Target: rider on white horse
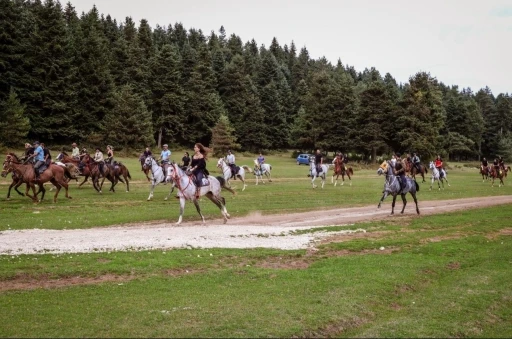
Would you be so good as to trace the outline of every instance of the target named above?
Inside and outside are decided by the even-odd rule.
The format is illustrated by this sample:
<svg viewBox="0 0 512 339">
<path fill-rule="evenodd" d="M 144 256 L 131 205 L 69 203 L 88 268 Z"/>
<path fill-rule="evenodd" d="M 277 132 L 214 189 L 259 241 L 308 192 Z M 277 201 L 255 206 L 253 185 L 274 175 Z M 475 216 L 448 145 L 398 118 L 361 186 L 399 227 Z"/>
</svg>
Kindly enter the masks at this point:
<svg viewBox="0 0 512 339">
<path fill-rule="evenodd" d="M 229 166 L 231 169 L 231 173 L 232 173 L 231 177 L 234 177 L 236 180 L 236 171 L 235 158 L 234 154 L 232 154 L 231 150 L 228 150 L 228 154 L 226 157 L 226 161 Z"/>
<path fill-rule="evenodd" d="M 318 149 L 316 150 L 315 159 L 315 163 L 317 174 L 318 177 L 322 171 L 323 157 L 321 153 L 320 154 L 320 149 Z"/>
</svg>

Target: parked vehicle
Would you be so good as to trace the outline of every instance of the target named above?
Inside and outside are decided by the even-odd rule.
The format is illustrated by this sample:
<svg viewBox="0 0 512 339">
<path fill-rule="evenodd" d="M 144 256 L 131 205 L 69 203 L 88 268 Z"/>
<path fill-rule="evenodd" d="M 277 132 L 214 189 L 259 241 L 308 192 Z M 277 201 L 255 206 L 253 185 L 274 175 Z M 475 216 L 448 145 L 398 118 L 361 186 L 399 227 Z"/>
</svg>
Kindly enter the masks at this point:
<svg viewBox="0 0 512 339">
<path fill-rule="evenodd" d="M 310 154 L 299 154 L 296 160 L 297 161 L 297 165 L 301 165 L 301 164 L 305 165 L 309 165 L 309 164 L 311 160 L 314 161 L 314 156 Z"/>
</svg>

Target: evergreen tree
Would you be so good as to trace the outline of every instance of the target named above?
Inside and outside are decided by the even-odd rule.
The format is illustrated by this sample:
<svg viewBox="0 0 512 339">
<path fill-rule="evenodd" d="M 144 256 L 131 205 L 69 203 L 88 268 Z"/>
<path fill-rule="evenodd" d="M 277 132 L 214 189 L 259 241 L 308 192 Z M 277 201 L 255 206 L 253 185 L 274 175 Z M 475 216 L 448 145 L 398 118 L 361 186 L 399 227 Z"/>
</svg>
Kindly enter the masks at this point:
<svg viewBox="0 0 512 339">
<path fill-rule="evenodd" d="M 113 95 L 113 110 L 109 111 L 102 122 L 102 126 L 105 136 L 105 140 L 116 147 L 119 145 L 124 149 L 131 148 L 139 148 L 143 145 L 150 145 L 154 143 L 151 114 L 147 109 L 143 100 L 134 90 L 130 85 L 124 85 Z"/>
<path fill-rule="evenodd" d="M 19 147 L 25 141 L 30 129 L 30 121 L 25 115 L 25 106 L 21 104 L 14 90 L 11 88 L 9 95 L 5 101 L 0 101 L 0 143 L 8 146 Z"/>
<path fill-rule="evenodd" d="M 217 122 L 211 131 L 212 136 L 211 137 L 210 147 L 213 149 L 213 154 L 216 156 L 221 156 L 231 149 L 239 149 L 240 145 L 236 142 L 236 138 L 234 135 L 234 129 L 231 125 L 229 119 L 225 114 L 221 114 Z"/>
<path fill-rule="evenodd" d="M 487 86 L 486 88 L 479 90 L 475 96 L 475 99 L 479 107 L 482 114 L 482 117 L 485 123 L 485 129 L 483 135 L 483 140 L 481 150 L 482 154 L 495 154 L 495 150 L 497 147 L 498 140 L 496 136 L 496 130 L 493 122 L 493 118 L 495 115 L 495 111 L 496 109 L 494 101 L 494 97 L 490 89 Z"/>
</svg>

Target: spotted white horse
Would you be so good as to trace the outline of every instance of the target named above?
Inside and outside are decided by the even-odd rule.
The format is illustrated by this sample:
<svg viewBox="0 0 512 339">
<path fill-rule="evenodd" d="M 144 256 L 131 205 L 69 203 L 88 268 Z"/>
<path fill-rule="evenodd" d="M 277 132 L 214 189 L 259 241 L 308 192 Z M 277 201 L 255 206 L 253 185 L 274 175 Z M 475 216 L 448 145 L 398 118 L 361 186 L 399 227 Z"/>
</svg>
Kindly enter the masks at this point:
<svg viewBox="0 0 512 339">
<path fill-rule="evenodd" d="M 444 169 L 442 169 L 442 177 L 439 171 L 435 166 L 434 162 L 430 161 L 429 167 L 432 171 L 431 180 L 430 190 L 432 190 L 432 186 L 436 180 L 438 184 L 438 189 L 441 190 L 441 184 L 443 189 L 444 189 L 444 182 L 445 180 L 449 187 L 450 186 L 449 182 L 448 182 L 446 173 Z"/>
<path fill-rule="evenodd" d="M 153 197 L 154 190 L 157 185 L 164 182 L 171 184 L 171 188 L 168 194 L 165 199 L 166 201 L 172 193 L 174 189 L 175 184 L 171 177 L 170 172 L 170 166 L 168 166 L 167 175 L 164 175 L 164 172 L 162 168 L 156 161 L 152 156 L 147 156 L 145 160 L 143 166 L 144 169 L 151 168 L 152 177 L 150 181 L 151 183 L 151 188 L 149 196 L 147 200 L 150 201 Z"/>
<path fill-rule="evenodd" d="M 263 175 L 265 175 L 270 183 L 271 182 L 272 182 L 271 178 L 271 174 L 272 166 L 269 164 L 265 163 L 260 165 L 257 159 L 254 159 L 254 174 L 256 177 L 256 185 L 258 185 L 258 179 L 260 179 L 264 185 Z"/>
<path fill-rule="evenodd" d="M 223 173 L 223 177 L 226 183 L 227 187 L 231 188 L 230 179 L 232 178 L 232 174 L 230 166 L 227 164 L 224 158 L 219 158 L 217 163 L 217 167 L 221 169 Z M 240 165 L 238 172 L 235 176 L 234 179 L 238 178 L 242 181 L 243 185 L 242 191 L 244 191 L 247 185 L 245 181 L 245 171 L 248 171 L 250 174 L 252 171 L 248 166 L 244 165 L 242 165 L 241 167 Z"/>
<path fill-rule="evenodd" d="M 322 171 L 320 172 L 322 173 L 317 173 L 316 166 L 313 159 L 310 162 L 310 173 L 308 176 L 312 177 L 311 181 L 312 187 L 315 188 L 318 186 L 314 184 L 315 179 L 318 177 L 322 178 L 321 179 L 321 188 L 324 188 L 326 177 L 329 167 L 329 165 L 325 165 L 325 164 L 320 166 Z"/>
</svg>

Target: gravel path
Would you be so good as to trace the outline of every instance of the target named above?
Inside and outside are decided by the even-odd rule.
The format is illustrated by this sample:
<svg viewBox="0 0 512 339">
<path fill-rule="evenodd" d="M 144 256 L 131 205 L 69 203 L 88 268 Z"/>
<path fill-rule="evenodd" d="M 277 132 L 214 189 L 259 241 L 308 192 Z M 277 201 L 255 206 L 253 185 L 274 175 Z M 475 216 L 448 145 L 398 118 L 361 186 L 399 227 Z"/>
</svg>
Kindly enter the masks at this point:
<svg viewBox="0 0 512 339">
<path fill-rule="evenodd" d="M 248 216 L 230 219 L 226 225 L 220 220 L 208 220 L 205 225 L 195 222 L 186 222 L 178 226 L 173 223 L 149 224 L 137 224 L 98 228 L 69 230 L 48 230 L 42 229 L 0 231 L 0 255 L 48 253 L 73 253 L 180 248 L 254 248 L 301 249 L 313 246 L 327 236 L 352 232 L 363 232 L 365 230 L 332 232 L 317 232 L 313 234 L 293 234 L 293 231 L 307 229 L 329 225 L 348 225 L 358 222 L 400 217 L 399 215 L 390 216 L 390 203 L 377 210 L 376 205 L 360 207 L 335 209 L 308 212 L 270 215 L 261 215 L 254 213 Z M 436 214 L 473 208 L 512 203 L 512 196 L 500 196 L 489 198 L 468 198 L 464 199 L 420 202 L 420 211 L 423 215 Z M 414 216 L 414 203 L 409 202 L 404 216 Z M 401 202 L 397 202 L 398 212 L 401 207 Z"/>
</svg>

